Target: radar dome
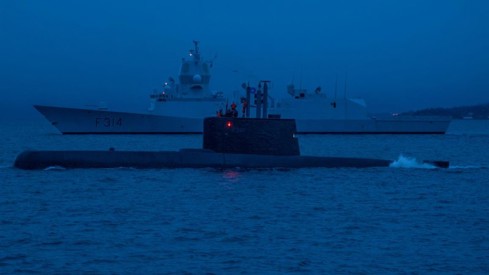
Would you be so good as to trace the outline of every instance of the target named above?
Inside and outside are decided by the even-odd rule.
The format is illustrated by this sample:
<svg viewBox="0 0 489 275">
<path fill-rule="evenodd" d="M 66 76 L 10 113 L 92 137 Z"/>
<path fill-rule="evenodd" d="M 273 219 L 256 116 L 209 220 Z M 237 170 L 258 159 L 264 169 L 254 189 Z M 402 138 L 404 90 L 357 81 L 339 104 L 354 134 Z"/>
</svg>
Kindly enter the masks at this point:
<svg viewBox="0 0 489 275">
<path fill-rule="evenodd" d="M 200 83 L 202 80 L 202 78 L 199 74 L 195 74 L 193 77 L 193 82 L 198 83 Z"/>
</svg>

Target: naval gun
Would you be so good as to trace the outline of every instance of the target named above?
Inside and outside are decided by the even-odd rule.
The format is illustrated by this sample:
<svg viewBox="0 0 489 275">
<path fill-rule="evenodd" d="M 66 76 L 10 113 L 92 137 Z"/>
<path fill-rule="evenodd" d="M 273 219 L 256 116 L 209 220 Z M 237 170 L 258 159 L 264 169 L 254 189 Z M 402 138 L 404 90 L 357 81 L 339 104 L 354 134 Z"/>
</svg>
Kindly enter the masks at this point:
<svg viewBox="0 0 489 275">
<path fill-rule="evenodd" d="M 112 148 L 105 151 L 85 151 L 77 150 L 41 151 L 31 150 L 22 152 L 15 160 L 14 166 L 21 169 L 44 169 L 49 167 L 58 166 L 66 168 L 116 168 L 121 167 L 144 168 L 259 168 L 294 168 L 315 167 L 336 168 L 341 167 L 352 168 L 387 167 L 394 161 L 379 159 L 338 157 L 304 156 L 300 154 L 299 142 L 296 136 L 296 125 L 293 119 L 270 118 L 266 117 L 266 104 L 259 100 L 255 106 L 262 109 L 257 110 L 257 117 L 250 119 L 249 104 L 246 111 L 244 117 L 209 117 L 204 119 L 203 149 L 182 149 L 178 151 L 120 151 Z M 425 161 L 433 166 L 441 168 L 448 168 L 448 161 Z M 263 82 L 262 99 L 267 96 L 268 90 L 267 82 Z"/>
</svg>

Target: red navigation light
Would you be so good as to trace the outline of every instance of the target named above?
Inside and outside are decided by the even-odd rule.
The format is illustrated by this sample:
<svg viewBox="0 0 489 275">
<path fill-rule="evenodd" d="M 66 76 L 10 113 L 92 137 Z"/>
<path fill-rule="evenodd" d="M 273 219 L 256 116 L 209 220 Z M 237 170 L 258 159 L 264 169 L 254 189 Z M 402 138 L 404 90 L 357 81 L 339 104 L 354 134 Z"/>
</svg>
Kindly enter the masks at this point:
<svg viewBox="0 0 489 275">
<path fill-rule="evenodd" d="M 232 121 L 227 121 L 225 125 L 226 125 L 226 128 L 231 128 L 233 126 Z"/>
</svg>

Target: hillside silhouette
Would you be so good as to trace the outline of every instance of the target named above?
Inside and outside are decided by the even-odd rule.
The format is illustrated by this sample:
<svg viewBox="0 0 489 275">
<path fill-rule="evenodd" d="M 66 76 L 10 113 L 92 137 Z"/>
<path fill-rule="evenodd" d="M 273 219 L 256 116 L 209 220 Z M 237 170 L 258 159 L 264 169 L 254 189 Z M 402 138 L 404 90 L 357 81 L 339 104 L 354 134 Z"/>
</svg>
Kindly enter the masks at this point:
<svg viewBox="0 0 489 275">
<path fill-rule="evenodd" d="M 408 115 L 433 116 L 450 116 L 454 119 L 462 119 L 466 118 L 481 119 L 489 119 L 489 103 L 484 104 L 468 106 L 463 106 L 448 108 L 430 108 L 413 111 L 402 113 Z"/>
</svg>

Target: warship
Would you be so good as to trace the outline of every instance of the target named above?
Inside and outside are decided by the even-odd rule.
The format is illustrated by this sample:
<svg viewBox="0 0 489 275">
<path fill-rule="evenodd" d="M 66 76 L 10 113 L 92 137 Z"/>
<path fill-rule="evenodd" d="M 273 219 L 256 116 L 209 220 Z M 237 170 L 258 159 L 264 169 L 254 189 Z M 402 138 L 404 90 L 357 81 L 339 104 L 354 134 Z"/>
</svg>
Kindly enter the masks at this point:
<svg viewBox="0 0 489 275">
<path fill-rule="evenodd" d="M 222 92 L 212 91 L 210 87 L 212 60 L 204 60 L 201 55 L 198 41 L 194 41 L 194 48 L 189 51 L 188 57 L 182 59 L 179 75 L 176 81 L 172 76 L 165 82 L 161 91 L 153 92 L 150 96 L 150 105 L 148 109 L 140 112 L 127 112 L 115 111 L 104 108 L 78 108 L 38 105 L 33 105 L 51 124 L 63 134 L 191 134 L 203 132 L 203 118 L 215 115 L 217 110 L 223 110 L 228 107 L 229 101 Z M 296 120 L 297 133 L 332 134 L 445 134 L 450 122 L 450 117 L 404 116 L 372 117 L 368 115 L 365 102 L 360 99 L 328 97 L 318 86 L 312 94 L 303 89 L 297 89 L 290 84 L 286 98 L 277 100 L 269 95 L 265 100 L 271 117 L 280 117 Z M 248 106 L 256 109 L 256 88 L 251 88 L 251 98 L 247 99 Z"/>
</svg>

